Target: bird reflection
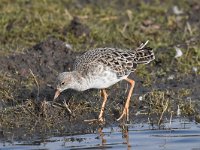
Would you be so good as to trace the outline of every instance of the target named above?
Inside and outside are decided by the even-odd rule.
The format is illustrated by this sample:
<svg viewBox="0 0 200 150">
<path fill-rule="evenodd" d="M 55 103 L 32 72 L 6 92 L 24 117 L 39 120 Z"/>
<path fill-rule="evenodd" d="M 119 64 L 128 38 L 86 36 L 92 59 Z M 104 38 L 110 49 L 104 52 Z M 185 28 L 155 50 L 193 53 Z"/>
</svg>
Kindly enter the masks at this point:
<svg viewBox="0 0 200 150">
<path fill-rule="evenodd" d="M 121 132 L 122 134 L 122 141 L 124 138 L 125 142 L 122 143 L 127 145 L 127 150 L 131 150 L 131 144 L 129 142 L 129 132 L 128 127 L 123 127 Z M 101 141 L 101 145 L 99 145 L 103 147 L 106 146 L 107 142 L 106 137 L 105 139 L 105 134 L 103 132 L 103 127 L 99 127 L 98 130 L 99 138 Z"/>
<path fill-rule="evenodd" d="M 129 142 L 129 131 L 127 126 L 123 128 L 122 131 L 122 138 L 124 138 L 127 145 L 127 150 L 131 150 L 131 146 Z"/>
<path fill-rule="evenodd" d="M 101 140 L 101 146 L 104 146 L 106 144 L 106 140 L 104 136 L 104 133 L 101 131 L 103 131 L 103 127 L 99 127 L 98 130 L 99 136 Z"/>
</svg>

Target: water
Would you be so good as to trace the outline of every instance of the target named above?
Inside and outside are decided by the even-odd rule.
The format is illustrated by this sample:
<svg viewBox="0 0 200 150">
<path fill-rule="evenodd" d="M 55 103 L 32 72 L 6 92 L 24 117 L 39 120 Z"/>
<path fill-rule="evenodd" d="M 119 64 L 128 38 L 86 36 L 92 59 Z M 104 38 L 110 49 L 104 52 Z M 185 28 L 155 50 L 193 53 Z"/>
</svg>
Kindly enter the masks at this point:
<svg viewBox="0 0 200 150">
<path fill-rule="evenodd" d="M 115 150 L 128 149 L 146 150 L 144 149 L 153 150 L 175 150 L 179 149 L 184 150 L 200 150 L 200 125 L 193 122 L 187 122 L 178 120 L 174 120 L 171 124 L 165 124 L 166 129 L 153 129 L 147 124 L 134 124 L 129 126 L 129 131 L 123 130 L 117 127 L 109 128 L 105 128 L 102 130 L 97 131 L 97 133 L 93 134 L 76 135 L 72 136 L 58 137 L 53 137 L 49 138 L 42 142 L 40 140 L 28 142 L 26 141 L 15 141 L 11 143 L 5 142 L 0 142 L 0 150 L 65 150 L 69 149 L 73 150 L 86 149 L 111 149 Z"/>
</svg>

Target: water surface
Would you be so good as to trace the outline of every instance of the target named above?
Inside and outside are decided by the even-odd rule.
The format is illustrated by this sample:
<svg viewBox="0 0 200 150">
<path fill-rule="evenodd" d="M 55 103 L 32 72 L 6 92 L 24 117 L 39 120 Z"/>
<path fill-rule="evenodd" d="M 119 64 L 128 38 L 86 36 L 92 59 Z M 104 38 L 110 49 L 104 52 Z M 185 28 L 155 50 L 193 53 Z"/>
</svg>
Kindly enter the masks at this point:
<svg viewBox="0 0 200 150">
<path fill-rule="evenodd" d="M 173 122 L 165 124 L 165 128 L 159 130 L 157 127 L 153 127 L 147 124 L 137 124 L 129 125 L 129 130 L 127 131 L 117 127 L 102 128 L 104 129 L 102 130 L 99 129 L 96 133 L 92 134 L 77 135 L 61 137 L 51 137 L 46 139 L 42 141 L 38 139 L 34 141 L 22 141 L 4 142 L 0 142 L 0 150 L 64 150 L 69 149 L 73 150 L 82 149 L 111 149 L 115 150 L 126 149 L 133 149 L 142 150 L 146 149 L 151 150 L 175 150 L 179 149 L 184 150 L 200 150 L 200 125 L 193 122 L 189 122 L 181 120 L 174 120 Z"/>
</svg>

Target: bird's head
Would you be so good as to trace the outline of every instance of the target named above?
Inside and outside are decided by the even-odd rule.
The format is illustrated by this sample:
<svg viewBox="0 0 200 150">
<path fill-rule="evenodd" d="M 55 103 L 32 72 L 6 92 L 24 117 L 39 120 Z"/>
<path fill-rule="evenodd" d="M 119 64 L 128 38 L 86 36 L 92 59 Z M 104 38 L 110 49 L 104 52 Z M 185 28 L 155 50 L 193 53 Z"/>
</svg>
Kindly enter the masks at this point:
<svg viewBox="0 0 200 150">
<path fill-rule="evenodd" d="M 64 72 L 62 73 L 61 73 L 58 75 L 56 83 L 57 83 L 56 88 L 55 96 L 54 97 L 54 101 L 60 94 L 60 93 L 67 89 L 69 89 L 71 85 L 73 76 L 72 76 L 71 72 Z"/>
</svg>

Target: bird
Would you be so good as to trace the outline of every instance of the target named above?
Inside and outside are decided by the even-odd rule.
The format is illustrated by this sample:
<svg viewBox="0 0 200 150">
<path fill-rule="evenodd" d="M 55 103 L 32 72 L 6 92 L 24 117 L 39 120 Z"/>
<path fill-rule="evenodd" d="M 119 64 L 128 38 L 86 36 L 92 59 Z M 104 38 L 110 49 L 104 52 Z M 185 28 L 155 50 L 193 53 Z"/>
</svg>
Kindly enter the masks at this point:
<svg viewBox="0 0 200 150">
<path fill-rule="evenodd" d="M 87 51 L 80 56 L 76 58 L 73 66 L 73 70 L 68 72 L 63 72 L 58 75 L 56 82 L 56 90 L 53 101 L 55 101 L 60 94 L 62 92 L 68 89 L 72 89 L 78 91 L 84 91 L 90 89 L 100 89 L 103 97 L 103 101 L 99 115 L 98 119 L 84 120 L 87 121 L 97 121 L 101 123 L 105 121 L 103 117 L 106 103 L 108 95 L 105 89 L 111 86 L 122 80 L 124 80 L 130 83 L 130 87 L 124 108 L 122 113 L 117 120 L 118 121 L 125 117 L 128 122 L 129 120 L 129 108 L 131 96 L 133 92 L 135 81 L 128 76 L 135 71 L 139 64 L 147 64 L 155 59 L 155 56 L 152 48 L 146 46 L 148 42 L 147 40 L 144 44 L 142 43 L 138 48 L 134 49 L 130 49 L 110 48 L 107 47 L 103 48 L 97 48 Z"/>
</svg>

